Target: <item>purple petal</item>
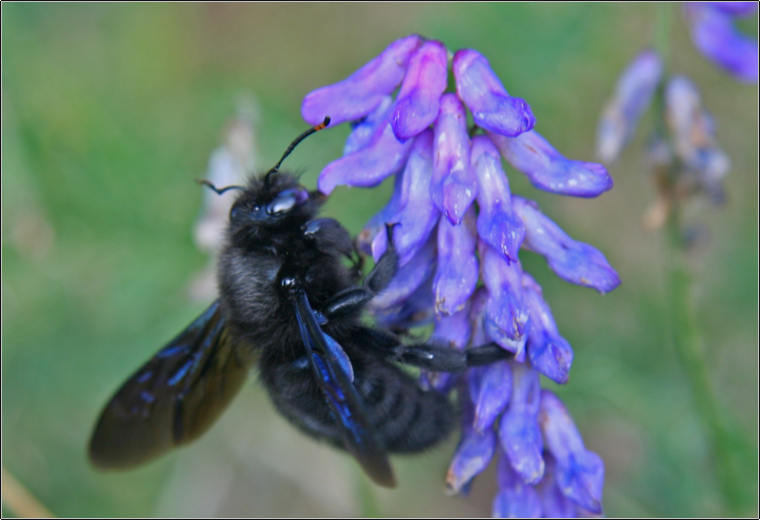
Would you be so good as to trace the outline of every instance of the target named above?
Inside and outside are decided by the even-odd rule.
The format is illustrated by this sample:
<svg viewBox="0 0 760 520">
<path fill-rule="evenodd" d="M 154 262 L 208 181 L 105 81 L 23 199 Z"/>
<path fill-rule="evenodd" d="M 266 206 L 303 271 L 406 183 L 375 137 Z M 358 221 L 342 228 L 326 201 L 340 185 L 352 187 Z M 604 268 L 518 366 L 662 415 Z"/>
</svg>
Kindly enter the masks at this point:
<svg viewBox="0 0 760 520">
<path fill-rule="evenodd" d="M 604 463 L 598 455 L 585 449 L 580 435 L 562 402 L 550 390 L 542 390 L 539 419 L 547 449 L 551 452 L 557 462 L 556 478 L 559 487 L 564 495 L 581 507 L 597 514 L 602 512 L 601 502 L 604 479 Z"/>
<path fill-rule="evenodd" d="M 330 163 L 322 171 L 318 180 L 318 189 L 325 194 L 330 194 L 336 186 L 341 185 L 364 187 L 373 187 L 378 185 L 388 176 L 396 173 L 402 169 L 410 153 L 413 141 L 409 140 L 403 143 L 399 142 L 394 135 L 388 123 L 384 127 L 378 129 L 373 137 L 366 147 Z"/>
<path fill-rule="evenodd" d="M 543 298 L 541 288 L 530 275 L 523 273 L 523 288 L 526 302 L 531 318 L 527 348 L 528 356 L 534 368 L 557 383 L 563 384 L 567 382 L 573 357 L 573 352 L 568 342 L 559 335 L 556 324 L 550 309 Z"/>
<path fill-rule="evenodd" d="M 619 78 L 614 95 L 604 110 L 599 122 L 596 147 L 598 156 L 605 162 L 613 162 L 633 135 L 640 118 L 645 109 L 650 105 L 653 94 L 659 83 L 662 75 L 662 62 L 657 52 L 650 50 L 645 50 L 634 59 Z"/>
<path fill-rule="evenodd" d="M 392 222 L 393 217 L 401 210 L 402 204 L 402 200 L 403 174 L 398 174 L 394 181 L 394 189 L 391 197 L 386 206 L 373 216 L 367 223 L 357 238 L 357 244 L 360 250 L 367 254 L 373 254 L 373 243 L 378 234 L 386 235 L 385 229 L 385 225 Z M 376 261 L 381 254 L 385 251 L 386 244 L 375 258 Z"/>
<path fill-rule="evenodd" d="M 620 284 L 620 280 L 615 270 L 611 267 L 602 253 L 587 244 L 573 240 L 550 219 L 543 214 L 534 202 L 513 195 L 513 207 L 517 215 L 522 219 L 526 229 L 524 245 L 528 249 L 545 256 L 551 269 L 564 280 L 580 285 L 591 287 L 602 293 L 609 292 Z"/>
<path fill-rule="evenodd" d="M 469 370 L 470 382 L 470 393 L 475 409 L 474 428 L 480 432 L 490 429 L 498 416 L 502 413 L 509 401 L 512 388 L 512 374 L 508 361 L 500 361 L 486 366 L 473 368 Z"/>
<path fill-rule="evenodd" d="M 526 175 L 534 186 L 540 189 L 554 193 L 580 197 L 595 197 L 612 188 L 613 182 L 606 169 L 600 164 L 569 160 L 562 156 L 542 137 L 532 129 L 512 139 L 493 133 L 488 134 L 506 160 L 516 169 Z"/>
<path fill-rule="evenodd" d="M 703 55 L 741 81 L 751 83 L 758 83 L 758 41 L 750 38 L 736 30 L 731 16 L 723 11 L 706 4 L 689 4 L 684 6 L 685 11 L 691 22 L 691 34 L 693 43 Z"/>
<path fill-rule="evenodd" d="M 479 287 L 474 293 L 471 299 L 470 321 L 472 326 L 472 345 L 477 347 L 492 342 L 485 332 L 484 323 L 484 319 L 488 298 L 488 292 L 485 287 Z"/>
<path fill-rule="evenodd" d="M 433 307 L 432 276 L 421 283 L 419 287 L 408 297 L 392 306 L 386 308 L 380 309 L 375 306 L 374 301 L 370 304 L 370 310 L 375 317 L 379 325 L 384 327 L 399 328 L 405 330 L 415 327 L 426 325 L 432 322 L 434 318 Z"/>
<path fill-rule="evenodd" d="M 511 401 L 501 420 L 499 428 L 500 443 L 510 461 L 512 467 L 520 476 L 526 484 L 535 484 L 544 476 L 543 442 L 537 421 L 540 401 L 540 379 L 539 374 L 524 363 L 512 362 L 513 388 Z"/>
<path fill-rule="evenodd" d="M 499 490 L 493 502 L 492 516 L 496 518 L 537 518 L 542 516 L 541 504 L 538 493 L 533 486 L 525 484 L 519 476 L 514 473 L 509 462 L 503 453 L 499 454 L 497 469 L 497 479 Z"/>
<path fill-rule="evenodd" d="M 487 59 L 475 50 L 463 49 L 456 52 L 453 59 L 453 72 L 455 77 L 457 94 L 472 112 L 474 121 L 480 127 L 506 136 L 513 137 L 531 129 L 535 124 L 535 119 L 529 106 L 523 99 L 510 97 L 500 81 L 491 68 Z"/>
<path fill-rule="evenodd" d="M 365 65 L 345 80 L 335 84 L 323 87 L 308 94 L 302 103 L 302 116 L 309 124 L 316 125 L 322 122 L 326 115 L 331 117 L 331 125 L 336 125 L 346 121 L 358 120 L 370 113 L 380 104 L 384 96 L 388 95 L 401 83 L 412 55 L 422 44 L 422 39 L 416 35 L 411 35 L 393 42 L 377 57 Z"/>
<path fill-rule="evenodd" d="M 423 246 L 439 219 L 440 213 L 433 203 L 430 193 L 430 184 L 433 168 L 432 150 L 433 130 L 427 130 L 415 138 L 415 142 L 404 172 L 401 188 L 401 201 L 403 208 L 394 216 L 392 221 L 400 225 L 394 227 L 393 234 L 394 243 L 400 258 L 400 264 L 404 264 Z"/>
<path fill-rule="evenodd" d="M 404 140 L 417 135 L 434 122 L 438 115 L 440 103 L 440 98 L 447 86 L 447 50 L 441 42 L 435 41 L 427 41 L 412 55 L 391 118 L 393 130 L 399 140 Z"/>
<path fill-rule="evenodd" d="M 546 462 L 546 470 L 544 478 L 538 484 L 536 488 L 540 498 L 544 517 L 549 518 L 574 518 L 578 515 L 576 510 L 577 506 L 564 495 L 557 484 L 555 476 L 556 470 L 556 462 L 550 453 L 545 454 Z"/>
<path fill-rule="evenodd" d="M 482 268 L 482 278 L 489 294 L 484 323 L 488 335 L 496 342 L 505 349 L 515 353 L 515 357 L 520 361 L 524 360 L 525 354 L 524 348 L 527 340 L 527 327 L 529 316 L 527 308 L 523 300 L 521 277 L 522 273 L 521 264 L 517 261 L 509 263 L 497 252 L 482 241 L 479 248 Z"/>
<path fill-rule="evenodd" d="M 372 300 L 372 307 L 378 309 L 388 309 L 401 303 L 416 291 L 425 280 L 432 275 L 435 268 L 435 259 L 436 249 L 434 240 L 430 240 L 408 263 L 400 267 L 388 287 Z"/>
<path fill-rule="evenodd" d="M 435 146 L 433 178 L 431 183 L 432 197 L 437 207 L 449 220 L 452 224 L 458 224 L 477 195 L 477 182 L 470 166 L 470 141 L 467 131 L 466 115 L 463 107 L 454 94 L 448 93 L 442 96 L 439 116 L 435 125 Z"/>
<path fill-rule="evenodd" d="M 438 265 L 434 280 L 434 289 L 436 301 L 435 307 L 437 315 L 449 315 L 461 310 L 474 291 L 479 277 L 477 258 L 475 254 L 477 239 L 477 234 L 475 224 L 474 210 L 468 211 L 460 225 L 454 226 L 445 219 L 441 219 L 438 226 Z"/>
<path fill-rule="evenodd" d="M 381 126 L 386 123 L 393 103 L 391 96 L 384 96 L 376 109 L 361 120 L 352 124 L 352 131 L 349 135 L 344 146 L 343 155 L 345 156 L 362 149 L 370 143 L 372 138 Z"/>
<path fill-rule="evenodd" d="M 457 494 L 467 489 L 473 478 L 487 468 L 493 456 L 496 445 L 496 436 L 493 430 L 488 430 L 479 434 L 473 427 L 464 427 L 462 438 L 450 465 L 446 478 L 447 490 L 449 494 Z"/>
<path fill-rule="evenodd" d="M 524 238 L 525 230 L 521 220 L 515 216 L 512 209 L 511 194 L 507 178 L 501 167 L 501 158 L 498 151 L 489 138 L 485 136 L 480 135 L 473 138 L 471 160 L 478 182 L 478 191 L 477 200 L 479 208 L 479 213 L 477 221 L 478 235 L 494 249 L 501 252 L 509 260 L 516 260 L 519 248 Z"/>
</svg>

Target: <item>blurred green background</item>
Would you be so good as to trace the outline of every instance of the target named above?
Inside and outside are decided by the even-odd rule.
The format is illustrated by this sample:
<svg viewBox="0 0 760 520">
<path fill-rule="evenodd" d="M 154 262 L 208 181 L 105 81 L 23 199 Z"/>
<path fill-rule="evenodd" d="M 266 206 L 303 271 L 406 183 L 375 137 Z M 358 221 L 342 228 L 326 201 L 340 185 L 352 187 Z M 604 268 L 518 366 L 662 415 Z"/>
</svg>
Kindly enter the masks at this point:
<svg viewBox="0 0 760 520">
<path fill-rule="evenodd" d="M 261 106 L 257 164 L 268 168 L 301 129 L 300 102 L 309 90 L 343 79 L 396 38 L 415 32 L 443 41 L 452 50 L 471 46 L 486 55 L 509 91 L 532 104 L 540 132 L 568 157 L 592 161 L 596 119 L 620 72 L 640 49 L 654 42 L 655 5 L 182 4 L 102 5 L 2 4 L 2 462 L 46 507 L 59 516 L 339 516 L 371 513 L 392 516 L 488 516 L 495 487 L 492 471 L 478 478 L 469 497 L 446 498 L 442 481 L 456 438 L 426 455 L 393 459 L 401 486 L 394 492 L 371 486 L 351 459 L 300 435 L 275 413 L 254 378 L 215 428 L 198 442 L 144 468 L 123 474 L 101 474 L 89 467 L 84 449 L 98 412 L 121 382 L 207 305 L 188 298 L 188 283 L 208 260 L 192 244 L 192 228 L 202 196 L 197 184 L 241 93 L 254 92 Z M 708 446 L 671 344 L 663 281 L 663 239 L 642 226 L 642 215 L 655 197 L 641 153 L 653 117 L 648 114 L 622 160 L 610 169 L 616 188 L 594 201 L 539 194 L 515 171 L 508 171 L 514 192 L 539 200 L 544 210 L 575 237 L 599 247 L 620 273 L 624 285 L 606 296 L 556 280 L 542 260 L 526 254 L 525 264 L 543 286 L 563 335 L 573 344 L 576 356 L 569 386 L 557 390 L 576 420 L 587 446 L 606 460 L 605 512 L 609 516 L 725 516 Z M 720 142 L 734 163 L 726 184 L 729 203 L 721 209 L 699 204 L 692 217 L 705 226 L 704 238 L 692 255 L 696 307 L 718 396 L 751 446 L 758 442 L 758 87 L 738 84 L 715 69 L 692 46 L 677 8 L 671 26 L 672 71 L 693 77 L 716 120 Z M 303 183 L 312 188 L 322 167 L 340 155 L 347 128 L 335 128 L 305 141 L 287 162 L 287 168 L 306 172 Z M 385 202 L 388 186 L 379 190 L 337 189 L 326 210 L 354 232 Z M 736 486 L 756 484 L 757 451 L 751 457 Z M 745 513 L 757 515 L 757 501 Z M 16 514 L 4 505 L 3 516 Z"/>
</svg>

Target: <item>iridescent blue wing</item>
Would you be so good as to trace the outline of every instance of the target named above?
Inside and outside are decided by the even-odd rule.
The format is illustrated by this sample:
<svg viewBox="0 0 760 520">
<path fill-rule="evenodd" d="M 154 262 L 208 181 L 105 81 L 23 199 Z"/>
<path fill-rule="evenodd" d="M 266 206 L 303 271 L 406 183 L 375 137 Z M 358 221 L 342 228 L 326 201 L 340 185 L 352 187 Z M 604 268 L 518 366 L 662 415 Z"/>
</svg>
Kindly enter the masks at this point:
<svg viewBox="0 0 760 520">
<path fill-rule="evenodd" d="M 385 449 L 368 418 L 366 410 L 352 383 L 350 363 L 339 345 L 322 331 L 317 316 L 309 304 L 307 295 L 302 289 L 296 292 L 296 313 L 301 333 L 315 376 L 336 421 L 345 447 L 357 460 L 370 477 L 378 484 L 388 487 L 396 487 L 396 482 Z"/>
<path fill-rule="evenodd" d="M 253 362 L 252 349 L 231 338 L 217 301 L 127 380 L 111 399 L 101 414 L 90 442 L 89 453 L 90 459 L 95 466 L 105 469 L 125 469 L 145 463 L 176 447 L 192 441 L 205 432 L 218 418 L 241 387 Z"/>
</svg>

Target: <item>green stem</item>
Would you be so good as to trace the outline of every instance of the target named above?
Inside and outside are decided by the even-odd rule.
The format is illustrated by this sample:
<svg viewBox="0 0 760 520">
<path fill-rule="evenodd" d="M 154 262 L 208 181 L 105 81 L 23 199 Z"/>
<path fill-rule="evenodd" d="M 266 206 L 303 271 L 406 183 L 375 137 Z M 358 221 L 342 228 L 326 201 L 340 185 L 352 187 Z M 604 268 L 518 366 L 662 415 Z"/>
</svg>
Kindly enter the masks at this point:
<svg viewBox="0 0 760 520">
<path fill-rule="evenodd" d="M 743 437 L 728 418 L 718 400 L 711 380 L 702 340 L 692 303 L 691 292 L 692 282 L 687 263 L 681 231 L 679 205 L 675 201 L 667 225 L 668 251 L 667 279 L 675 349 L 688 382 L 696 410 L 706 431 L 725 505 L 733 516 L 745 514 L 752 505 L 753 497 L 747 486 L 755 486 L 747 478 L 750 473 L 745 469 L 756 460 Z"/>
</svg>

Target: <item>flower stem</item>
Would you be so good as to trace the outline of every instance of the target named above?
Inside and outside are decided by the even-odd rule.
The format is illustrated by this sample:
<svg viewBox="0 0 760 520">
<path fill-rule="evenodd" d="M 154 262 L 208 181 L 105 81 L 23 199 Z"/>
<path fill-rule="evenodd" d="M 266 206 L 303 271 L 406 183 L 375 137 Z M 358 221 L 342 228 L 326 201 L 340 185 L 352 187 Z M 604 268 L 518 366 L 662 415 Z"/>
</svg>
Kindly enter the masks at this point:
<svg viewBox="0 0 760 520">
<path fill-rule="evenodd" d="M 695 314 L 691 296 L 692 278 L 689 272 L 680 222 L 680 205 L 674 201 L 667 225 L 668 253 L 667 278 L 674 347 L 689 384 L 694 405 L 706 431 L 710 448 L 725 506 L 733 516 L 746 514 L 753 502 L 753 495 L 749 488 L 755 485 L 747 477 L 750 467 L 757 459 L 745 438 L 729 418 L 720 404 L 710 377 L 704 346 Z"/>
</svg>

